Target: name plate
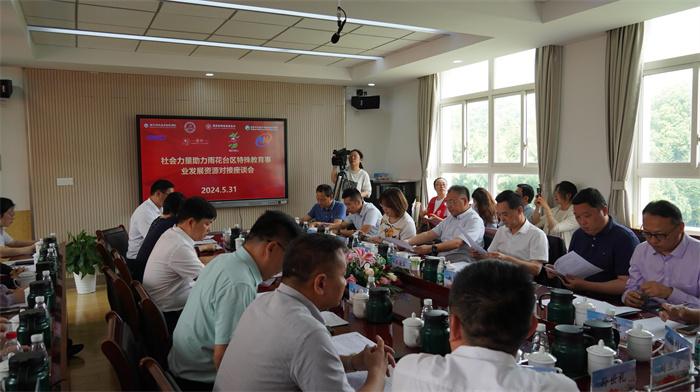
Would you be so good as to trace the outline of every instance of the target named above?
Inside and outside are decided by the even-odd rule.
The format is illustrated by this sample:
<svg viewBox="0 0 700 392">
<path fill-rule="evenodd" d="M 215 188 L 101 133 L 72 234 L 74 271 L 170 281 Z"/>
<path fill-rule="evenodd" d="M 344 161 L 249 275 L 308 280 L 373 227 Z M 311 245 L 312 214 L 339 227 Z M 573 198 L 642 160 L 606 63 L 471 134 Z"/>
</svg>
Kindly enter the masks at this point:
<svg viewBox="0 0 700 392">
<path fill-rule="evenodd" d="M 689 348 L 683 348 L 681 350 L 658 356 L 651 359 L 650 370 L 650 381 L 652 389 L 686 379 L 689 377 L 691 366 L 691 352 Z"/>
<path fill-rule="evenodd" d="M 617 365 L 595 371 L 592 373 L 591 377 L 590 392 L 596 392 L 631 391 L 636 389 L 636 360 L 633 360 Z"/>
<path fill-rule="evenodd" d="M 678 351 L 684 348 L 691 350 L 691 343 L 676 331 L 672 328 L 667 325 L 665 328 L 666 333 L 664 339 L 665 341 L 664 352 L 673 352 Z"/>
<path fill-rule="evenodd" d="M 406 257 L 401 256 L 397 254 L 392 257 L 391 258 L 391 264 L 393 267 L 400 268 L 408 270 L 410 270 L 410 260 Z"/>
<path fill-rule="evenodd" d="M 362 292 L 366 292 L 368 291 L 366 288 L 355 283 L 348 283 L 348 292 L 350 300 L 356 293 Z"/>
</svg>

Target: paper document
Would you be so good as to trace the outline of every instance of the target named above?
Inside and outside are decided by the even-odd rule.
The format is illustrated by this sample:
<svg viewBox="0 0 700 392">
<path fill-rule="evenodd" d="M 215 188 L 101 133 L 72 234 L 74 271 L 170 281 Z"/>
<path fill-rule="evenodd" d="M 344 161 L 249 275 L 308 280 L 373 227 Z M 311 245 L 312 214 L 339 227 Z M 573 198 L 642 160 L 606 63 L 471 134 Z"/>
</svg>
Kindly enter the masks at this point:
<svg viewBox="0 0 700 392">
<path fill-rule="evenodd" d="M 358 371 L 356 372 L 346 373 L 347 380 L 351 387 L 356 391 L 362 387 L 366 381 L 368 373 L 367 371 Z M 385 377 L 385 383 L 383 391 L 388 392 L 392 390 L 392 377 Z M 389 367 L 391 373 L 393 370 L 393 368 Z"/>
<path fill-rule="evenodd" d="M 470 237 L 463 233 L 459 236 L 468 246 L 470 248 L 474 250 L 480 254 L 484 254 L 488 252 L 480 245 Z"/>
<path fill-rule="evenodd" d="M 625 306 L 616 306 L 604 301 L 597 300 L 587 297 L 588 302 L 592 303 L 595 307 L 594 311 L 601 313 L 606 313 L 607 310 L 611 308 L 615 310 L 615 316 L 627 315 L 635 313 L 639 313 L 641 310 L 636 308 Z M 542 305 L 546 307 L 549 302 L 549 298 L 544 298 L 546 299 L 542 299 Z M 584 297 L 579 295 L 574 295 L 574 304 L 578 302 L 580 298 Z"/>
<path fill-rule="evenodd" d="M 399 239 L 391 238 L 384 238 L 383 240 L 384 242 L 388 242 L 397 246 L 399 249 L 407 251 L 412 251 L 413 247 L 407 242 Z"/>
<path fill-rule="evenodd" d="M 194 241 L 194 245 L 196 246 L 201 245 L 214 244 L 218 243 L 213 239 L 205 239 L 198 241 Z"/>
<path fill-rule="evenodd" d="M 338 335 L 331 337 L 336 350 L 339 355 L 349 355 L 357 353 L 363 350 L 367 345 L 372 346 L 376 345 L 374 342 L 357 332 L 352 332 L 344 334 Z"/>
<path fill-rule="evenodd" d="M 584 279 L 600 272 L 604 270 L 592 264 L 579 255 L 575 251 L 571 251 L 558 259 L 554 264 L 554 267 L 557 272 L 563 275 L 572 275 Z"/>
<path fill-rule="evenodd" d="M 326 311 L 322 311 L 321 314 L 324 320 L 324 324 L 328 327 L 334 327 L 341 326 L 349 324 L 348 321 L 345 320 L 334 313 L 332 312 Z"/>
</svg>

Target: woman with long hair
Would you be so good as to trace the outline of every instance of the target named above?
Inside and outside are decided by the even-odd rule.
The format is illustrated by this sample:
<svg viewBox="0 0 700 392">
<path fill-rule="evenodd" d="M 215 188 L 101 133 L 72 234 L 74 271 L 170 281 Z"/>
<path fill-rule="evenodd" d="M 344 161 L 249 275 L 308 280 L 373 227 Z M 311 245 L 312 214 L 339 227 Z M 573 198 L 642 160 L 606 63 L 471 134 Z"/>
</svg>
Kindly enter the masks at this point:
<svg viewBox="0 0 700 392">
<path fill-rule="evenodd" d="M 496 203 L 493 197 L 486 189 L 479 187 L 474 190 L 471 196 L 474 206 L 473 206 L 483 221 L 486 228 L 497 228 L 498 220 L 496 212 Z"/>
</svg>

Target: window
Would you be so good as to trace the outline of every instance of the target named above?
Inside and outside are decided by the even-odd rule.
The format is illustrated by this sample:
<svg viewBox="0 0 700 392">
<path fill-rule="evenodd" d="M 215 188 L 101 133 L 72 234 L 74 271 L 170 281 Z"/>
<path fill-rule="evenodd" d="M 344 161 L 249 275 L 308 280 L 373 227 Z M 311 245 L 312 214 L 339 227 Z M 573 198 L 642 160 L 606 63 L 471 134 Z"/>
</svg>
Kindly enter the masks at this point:
<svg viewBox="0 0 700 392">
<path fill-rule="evenodd" d="M 698 100 L 700 60 L 700 40 L 685 38 L 700 35 L 700 24 L 696 23 L 700 16 L 700 7 L 690 10 L 646 21 L 643 54 L 644 62 L 644 73 L 641 90 L 634 178 L 636 191 L 634 197 L 636 208 L 633 214 L 633 225 L 641 226 L 641 211 L 648 202 L 659 199 L 666 199 L 678 206 L 683 214 L 687 230 L 700 232 L 700 172 L 698 144 L 700 137 L 698 126 L 699 105 Z"/>
<path fill-rule="evenodd" d="M 453 69 L 441 73 L 440 105 L 438 135 L 439 145 L 436 171 L 446 178 L 449 185 L 461 184 L 466 186 L 472 191 L 477 187 L 485 187 L 495 196 L 498 191 L 509 189 L 514 190 L 518 183 L 526 182 L 536 188 L 538 184 L 534 81 L 535 53 L 533 49 Z"/>
</svg>

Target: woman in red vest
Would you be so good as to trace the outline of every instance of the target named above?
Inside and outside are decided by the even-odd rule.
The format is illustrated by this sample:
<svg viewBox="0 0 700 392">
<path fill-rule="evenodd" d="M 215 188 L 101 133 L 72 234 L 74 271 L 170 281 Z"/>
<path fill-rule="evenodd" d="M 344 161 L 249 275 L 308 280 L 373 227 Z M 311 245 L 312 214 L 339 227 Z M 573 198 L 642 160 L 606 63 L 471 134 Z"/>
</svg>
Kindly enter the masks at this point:
<svg viewBox="0 0 700 392">
<path fill-rule="evenodd" d="M 431 228 L 436 226 L 446 218 L 447 214 L 447 209 L 445 199 L 448 187 L 445 178 L 439 177 L 434 180 L 433 186 L 438 195 L 429 200 L 427 208 L 421 211 L 421 215 L 423 221 L 428 223 Z"/>
</svg>

